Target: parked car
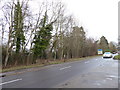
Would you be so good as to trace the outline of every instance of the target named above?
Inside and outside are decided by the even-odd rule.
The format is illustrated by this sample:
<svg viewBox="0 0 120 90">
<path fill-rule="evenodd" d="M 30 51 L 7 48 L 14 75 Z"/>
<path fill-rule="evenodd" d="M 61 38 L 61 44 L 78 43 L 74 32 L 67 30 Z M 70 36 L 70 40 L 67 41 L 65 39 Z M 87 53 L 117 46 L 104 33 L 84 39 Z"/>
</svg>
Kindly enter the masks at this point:
<svg viewBox="0 0 120 90">
<path fill-rule="evenodd" d="M 112 52 L 112 54 L 116 54 L 118 52 Z"/>
<path fill-rule="evenodd" d="M 112 53 L 110 52 L 106 52 L 103 54 L 103 58 L 112 58 Z"/>
</svg>

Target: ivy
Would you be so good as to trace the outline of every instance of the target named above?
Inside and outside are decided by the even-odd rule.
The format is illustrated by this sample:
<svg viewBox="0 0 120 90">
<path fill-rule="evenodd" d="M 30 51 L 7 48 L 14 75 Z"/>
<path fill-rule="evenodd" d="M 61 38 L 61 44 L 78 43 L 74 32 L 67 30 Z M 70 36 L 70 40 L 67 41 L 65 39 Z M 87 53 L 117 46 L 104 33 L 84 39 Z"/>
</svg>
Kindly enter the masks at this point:
<svg viewBox="0 0 120 90">
<path fill-rule="evenodd" d="M 46 58 L 46 54 L 45 51 L 47 47 L 49 44 L 49 42 L 52 36 L 51 35 L 52 33 L 51 32 L 53 29 L 52 23 L 46 25 L 47 21 L 47 15 L 45 12 L 45 15 L 43 19 L 42 18 L 43 22 L 42 20 L 43 24 L 42 22 L 41 25 L 42 27 L 39 28 L 39 32 L 38 30 L 37 33 L 35 35 L 33 43 L 34 43 L 33 51 L 34 55 L 35 58 L 39 57 L 40 58 Z"/>
</svg>

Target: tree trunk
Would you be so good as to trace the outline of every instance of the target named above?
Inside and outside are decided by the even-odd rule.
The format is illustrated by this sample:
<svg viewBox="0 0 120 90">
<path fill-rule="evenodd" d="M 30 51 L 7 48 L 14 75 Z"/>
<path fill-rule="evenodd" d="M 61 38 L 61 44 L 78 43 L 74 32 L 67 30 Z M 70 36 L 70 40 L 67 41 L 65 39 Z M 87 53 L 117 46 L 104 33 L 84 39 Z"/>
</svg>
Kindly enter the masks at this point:
<svg viewBox="0 0 120 90">
<path fill-rule="evenodd" d="M 7 51 L 5 61 L 5 68 L 7 65 L 9 54 L 8 49 Z"/>
</svg>

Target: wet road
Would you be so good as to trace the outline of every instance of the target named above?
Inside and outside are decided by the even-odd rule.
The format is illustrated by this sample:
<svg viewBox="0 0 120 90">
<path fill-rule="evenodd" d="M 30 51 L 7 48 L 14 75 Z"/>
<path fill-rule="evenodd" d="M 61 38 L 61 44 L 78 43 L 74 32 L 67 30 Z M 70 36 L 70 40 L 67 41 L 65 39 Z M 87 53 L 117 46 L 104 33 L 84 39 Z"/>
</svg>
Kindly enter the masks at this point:
<svg viewBox="0 0 120 90">
<path fill-rule="evenodd" d="M 37 70 L 16 75 L 8 76 L 2 78 L 2 83 L 0 83 L 0 86 L 2 86 L 2 88 L 64 88 L 72 88 L 70 87 L 79 88 L 94 88 L 98 87 L 103 88 L 117 88 L 118 86 L 118 61 L 111 58 L 109 58 L 103 59 L 102 56 L 100 56 L 93 58 L 84 60 L 82 61 L 78 61 L 61 64 L 54 65 L 50 65 L 45 67 L 43 67 Z"/>
</svg>

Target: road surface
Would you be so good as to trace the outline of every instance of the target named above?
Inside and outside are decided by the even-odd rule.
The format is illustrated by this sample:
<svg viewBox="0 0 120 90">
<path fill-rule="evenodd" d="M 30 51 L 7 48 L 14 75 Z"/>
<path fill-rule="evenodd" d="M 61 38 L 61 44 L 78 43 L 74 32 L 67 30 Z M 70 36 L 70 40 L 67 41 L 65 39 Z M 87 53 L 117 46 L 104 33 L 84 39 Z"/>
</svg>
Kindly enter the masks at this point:
<svg viewBox="0 0 120 90">
<path fill-rule="evenodd" d="M 37 70 L 34 70 L 29 72 L 25 72 L 20 74 L 3 77 L 2 78 L 2 83 L 0 83 L 0 86 L 2 86 L 2 88 L 118 88 L 118 61 L 111 58 L 109 58 L 103 59 L 102 56 L 98 56 L 93 58 L 80 61 L 70 62 L 62 64 L 51 65 L 43 67 Z"/>
</svg>

